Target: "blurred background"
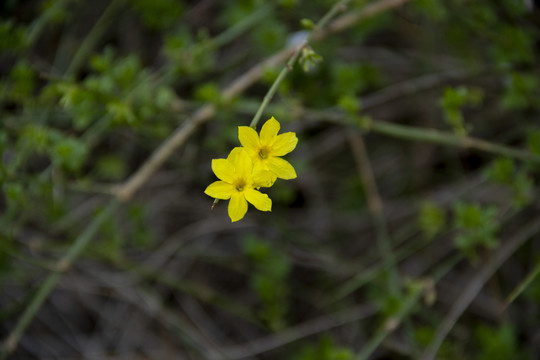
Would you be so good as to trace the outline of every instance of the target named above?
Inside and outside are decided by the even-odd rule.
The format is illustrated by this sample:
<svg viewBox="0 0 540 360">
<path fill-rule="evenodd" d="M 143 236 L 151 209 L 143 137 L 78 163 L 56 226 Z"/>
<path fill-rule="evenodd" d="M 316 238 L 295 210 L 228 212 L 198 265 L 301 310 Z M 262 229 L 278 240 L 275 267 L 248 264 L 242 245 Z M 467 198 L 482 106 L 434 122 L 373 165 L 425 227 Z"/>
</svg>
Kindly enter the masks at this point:
<svg viewBox="0 0 540 360">
<path fill-rule="evenodd" d="M 540 13 L 531 0 L 373 0 L 369 1 L 295 0 L 184 0 L 5 0 L 0 3 L 0 332 L 2 358 L 14 359 L 283 359 L 306 360 L 399 359 L 540 359 L 540 230 L 538 194 L 540 155 L 539 47 Z M 299 176 L 264 190 L 274 202 L 270 214 L 250 207 L 244 219 L 231 225 L 224 200 L 211 212 L 213 200 L 202 192 L 215 179 L 210 160 L 224 157 L 237 145 L 237 127 L 248 125 L 273 83 L 279 85 L 259 124 L 274 115 L 284 132 L 297 132 L 299 146 L 285 158 L 293 164 Z M 287 67 L 284 63 L 298 51 L 299 59 Z M 314 31 L 303 51 L 298 47 Z M 327 13 L 323 27 L 314 26 Z M 276 83 L 281 70 L 286 77 Z"/>
</svg>

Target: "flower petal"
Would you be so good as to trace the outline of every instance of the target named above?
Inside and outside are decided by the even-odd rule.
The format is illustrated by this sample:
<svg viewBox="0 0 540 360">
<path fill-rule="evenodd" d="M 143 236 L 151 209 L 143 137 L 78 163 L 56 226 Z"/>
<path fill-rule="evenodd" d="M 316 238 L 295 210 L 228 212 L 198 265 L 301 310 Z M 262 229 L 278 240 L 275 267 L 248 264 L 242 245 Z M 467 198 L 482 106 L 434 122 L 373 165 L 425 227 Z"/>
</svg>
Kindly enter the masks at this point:
<svg viewBox="0 0 540 360">
<path fill-rule="evenodd" d="M 259 187 L 271 187 L 274 183 L 276 181 L 277 177 L 273 172 L 266 170 L 261 170 L 257 171 L 253 171 L 253 186 L 258 188 Z"/>
<path fill-rule="evenodd" d="M 205 194 L 217 199 L 226 200 L 230 198 L 232 194 L 236 192 L 235 187 L 231 184 L 227 183 L 223 181 L 216 181 L 208 186 L 205 190 Z"/>
<path fill-rule="evenodd" d="M 228 208 L 228 213 L 232 222 L 238 221 L 243 218 L 247 210 L 248 205 L 243 193 L 234 193 L 231 197 Z"/>
<path fill-rule="evenodd" d="M 229 161 L 233 167 L 237 163 L 239 154 L 245 151 L 246 150 L 242 147 L 236 147 L 232 149 L 227 158 L 227 161 Z"/>
<path fill-rule="evenodd" d="M 272 157 L 267 160 L 267 164 L 270 170 L 276 174 L 278 178 L 287 179 L 292 179 L 297 177 L 296 173 L 293 167 L 290 163 L 283 159 L 278 157 Z"/>
<path fill-rule="evenodd" d="M 291 132 L 287 132 L 277 136 L 274 143 L 272 147 L 271 154 L 273 156 L 283 156 L 289 153 L 294 150 L 298 142 L 298 138 L 297 138 L 295 133 Z"/>
<path fill-rule="evenodd" d="M 278 121 L 273 117 L 265 122 L 261 129 L 260 134 L 260 141 L 261 145 L 265 146 L 271 146 L 280 129 L 280 125 Z"/>
<path fill-rule="evenodd" d="M 253 189 L 249 189 L 244 192 L 246 200 L 248 201 L 255 206 L 258 210 L 263 211 L 271 211 L 272 202 L 268 195 L 262 193 L 256 190 Z"/>
<path fill-rule="evenodd" d="M 238 126 L 238 134 L 239 140 L 243 147 L 250 151 L 257 152 L 257 154 L 260 150 L 260 144 L 259 137 L 257 133 L 253 128 L 245 126 Z"/>
<path fill-rule="evenodd" d="M 237 147 L 232 150 L 228 158 L 229 161 L 234 165 L 236 177 L 240 177 L 247 180 L 247 178 L 251 177 L 253 168 L 253 163 L 251 158 L 245 150 L 241 147 Z"/>
<path fill-rule="evenodd" d="M 216 176 L 221 180 L 228 183 L 232 183 L 234 179 L 234 171 L 235 171 L 234 167 L 228 160 L 224 159 L 212 159 L 212 169 Z"/>
</svg>

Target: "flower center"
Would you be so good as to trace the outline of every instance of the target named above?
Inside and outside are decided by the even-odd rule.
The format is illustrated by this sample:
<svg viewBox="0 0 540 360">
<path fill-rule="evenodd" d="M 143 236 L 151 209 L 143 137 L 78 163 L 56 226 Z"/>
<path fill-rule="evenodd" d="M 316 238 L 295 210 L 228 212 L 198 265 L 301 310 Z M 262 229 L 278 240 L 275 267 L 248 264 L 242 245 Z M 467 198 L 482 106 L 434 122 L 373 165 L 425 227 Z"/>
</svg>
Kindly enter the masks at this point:
<svg viewBox="0 0 540 360">
<path fill-rule="evenodd" d="M 242 192 L 246 186 L 246 181 L 243 179 L 238 179 L 235 184 L 237 191 Z"/>
<path fill-rule="evenodd" d="M 270 149 L 268 147 L 264 146 L 265 147 L 261 147 L 259 153 L 259 157 L 262 159 L 266 159 L 268 156 L 270 152 Z"/>
</svg>

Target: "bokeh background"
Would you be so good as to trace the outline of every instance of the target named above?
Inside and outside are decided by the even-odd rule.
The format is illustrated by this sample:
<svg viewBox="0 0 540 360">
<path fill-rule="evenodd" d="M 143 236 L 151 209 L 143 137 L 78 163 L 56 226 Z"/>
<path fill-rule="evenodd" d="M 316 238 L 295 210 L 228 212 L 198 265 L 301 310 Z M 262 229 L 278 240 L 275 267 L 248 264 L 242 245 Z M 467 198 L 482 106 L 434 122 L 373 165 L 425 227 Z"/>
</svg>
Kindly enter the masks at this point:
<svg viewBox="0 0 540 360">
<path fill-rule="evenodd" d="M 5 0 L 0 3 L 0 335 L 2 358 L 17 359 L 287 359 L 304 360 L 397 359 L 540 359 L 540 210 L 537 197 L 540 156 L 539 46 L 540 11 L 531 0 L 373 0 L 369 1 L 295 0 L 184 0 Z M 282 69 L 285 76 L 261 118 L 277 117 L 283 130 L 297 132 L 299 145 L 287 158 L 299 173 L 297 179 L 279 182 L 266 191 L 273 200 L 272 213 L 257 212 L 252 206 L 244 219 L 231 225 L 224 200 L 211 211 L 213 200 L 202 192 L 214 180 L 210 159 L 225 157 L 238 142 L 237 127 L 248 125 Z M 293 64 L 284 65 L 310 32 L 309 42 Z M 323 27 L 314 25 L 327 14 Z"/>
</svg>

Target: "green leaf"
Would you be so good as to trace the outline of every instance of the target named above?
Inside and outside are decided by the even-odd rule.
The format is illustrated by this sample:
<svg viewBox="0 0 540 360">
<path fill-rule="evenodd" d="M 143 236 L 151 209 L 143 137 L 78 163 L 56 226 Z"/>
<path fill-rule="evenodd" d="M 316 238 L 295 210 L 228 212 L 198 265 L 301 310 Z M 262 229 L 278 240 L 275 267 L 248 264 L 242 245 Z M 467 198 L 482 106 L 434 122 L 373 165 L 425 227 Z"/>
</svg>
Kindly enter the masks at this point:
<svg viewBox="0 0 540 360">
<path fill-rule="evenodd" d="M 440 206 L 433 202 L 424 202 L 421 206 L 418 220 L 421 229 L 424 235 L 429 239 L 431 239 L 443 230 L 446 222 L 444 210 Z"/>
<path fill-rule="evenodd" d="M 483 207 L 478 204 L 467 204 L 459 202 L 454 207 L 455 224 L 456 228 L 459 232 L 455 239 L 456 247 L 463 251 L 469 257 L 474 260 L 476 258 L 475 253 L 475 249 L 479 246 L 483 246 L 487 248 L 494 248 L 499 245 L 499 241 L 496 235 L 499 229 L 499 223 L 497 217 L 498 210 L 495 206 Z"/>
<path fill-rule="evenodd" d="M 540 130 L 537 129 L 529 132 L 527 142 L 529 150 L 534 153 L 540 155 Z"/>
</svg>

